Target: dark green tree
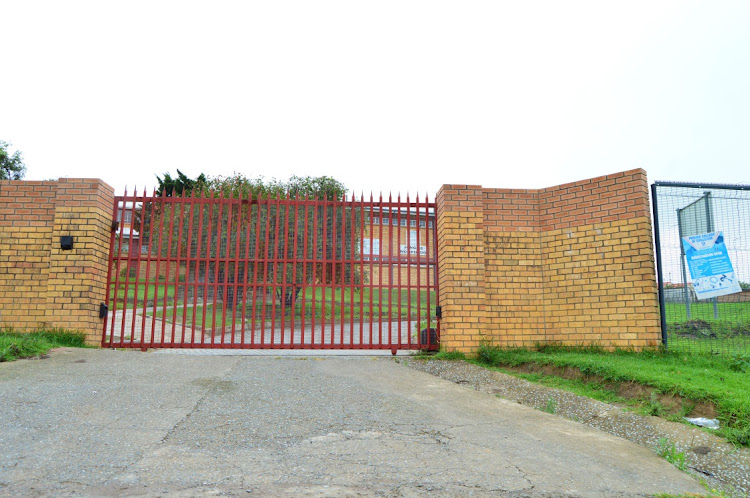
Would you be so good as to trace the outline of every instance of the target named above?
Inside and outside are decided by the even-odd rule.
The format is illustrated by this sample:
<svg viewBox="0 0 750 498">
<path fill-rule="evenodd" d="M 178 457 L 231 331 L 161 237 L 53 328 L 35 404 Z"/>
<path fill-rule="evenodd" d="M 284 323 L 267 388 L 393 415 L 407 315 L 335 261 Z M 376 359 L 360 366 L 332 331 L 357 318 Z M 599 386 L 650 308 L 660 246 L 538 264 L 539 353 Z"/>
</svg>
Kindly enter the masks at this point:
<svg viewBox="0 0 750 498">
<path fill-rule="evenodd" d="M 199 191 L 207 186 L 207 180 L 206 175 L 202 173 L 195 179 L 191 179 L 178 169 L 176 177 L 172 177 L 170 173 L 164 173 L 164 179 L 156 175 L 159 185 L 157 191 L 157 195 L 166 197 L 179 196 L 186 196 L 191 194 L 195 190 Z"/>
<path fill-rule="evenodd" d="M 26 171 L 26 167 L 23 161 L 20 151 L 17 151 L 12 154 L 9 153 L 8 149 L 11 144 L 7 142 L 0 140 L 0 180 L 19 180 L 23 178 Z"/>
</svg>

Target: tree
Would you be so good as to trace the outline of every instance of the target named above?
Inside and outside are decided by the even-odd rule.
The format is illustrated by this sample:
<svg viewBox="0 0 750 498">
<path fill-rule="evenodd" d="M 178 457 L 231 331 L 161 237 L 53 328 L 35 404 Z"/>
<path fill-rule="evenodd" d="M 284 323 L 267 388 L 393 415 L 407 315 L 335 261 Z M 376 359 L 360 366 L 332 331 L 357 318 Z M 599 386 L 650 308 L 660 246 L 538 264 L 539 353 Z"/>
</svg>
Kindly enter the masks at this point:
<svg viewBox="0 0 750 498">
<path fill-rule="evenodd" d="M 315 281 L 329 283 L 358 282 L 361 277 L 353 266 L 334 262 L 353 258 L 353 247 L 347 242 L 360 236 L 359 218 L 339 204 L 344 200 L 347 190 L 343 183 L 329 176 L 313 177 L 292 176 L 286 183 L 275 179 L 265 180 L 261 177 L 250 179 L 238 172 L 229 177 L 215 177 L 208 182 L 209 189 L 225 197 L 248 199 L 255 201 L 246 209 L 240 210 L 231 234 L 222 231 L 218 254 L 234 255 L 236 248 L 225 244 L 239 236 L 240 241 L 250 240 L 250 246 L 257 249 L 258 259 L 293 260 L 297 258 L 295 263 L 242 263 L 233 275 L 231 265 L 226 274 L 226 281 L 234 282 L 235 275 L 243 282 L 246 271 L 259 281 L 276 284 L 276 297 L 282 306 L 291 306 L 303 287 Z M 325 205 L 291 207 L 287 200 L 328 201 Z M 226 214 L 221 221 L 214 217 L 213 226 L 227 228 Z M 300 259 L 315 259 L 326 262 L 313 265 L 299 262 Z M 229 295 L 229 303 L 234 302 L 235 296 Z"/>
<path fill-rule="evenodd" d="M 195 190 L 199 191 L 207 186 L 207 177 L 202 173 L 194 180 L 189 178 L 177 168 L 177 175 L 174 179 L 169 172 L 165 173 L 163 179 L 156 175 L 159 185 L 157 192 L 158 196 L 172 197 L 174 195 L 182 196 L 191 194 Z"/>
<path fill-rule="evenodd" d="M 209 261 L 198 267 L 187 268 L 187 277 L 222 283 L 244 282 L 274 286 L 279 305 L 292 306 L 302 287 L 315 281 L 328 283 L 358 283 L 361 277 L 354 264 L 341 262 L 353 260 L 359 244 L 351 245 L 350 240 L 359 241 L 361 214 L 342 204 L 346 194 L 345 185 L 330 177 L 292 177 L 286 182 L 274 179 L 248 178 L 239 172 L 227 177 L 215 177 L 202 181 L 200 176 L 193 185 L 179 170 L 176 180 L 166 175 L 159 190 L 164 196 L 230 198 L 234 201 L 221 204 L 184 202 L 158 204 L 152 221 L 156 233 L 161 230 L 161 247 L 151 250 L 182 259 L 199 252 Z M 228 286 L 222 299 L 231 307 L 244 298 L 241 291 L 235 294 L 233 286 Z M 296 199 L 318 202 L 299 204 L 288 201 Z M 198 239 L 197 226 L 202 226 L 202 239 Z M 171 234 L 172 244 L 163 244 Z"/>
<path fill-rule="evenodd" d="M 20 151 L 17 151 L 11 155 L 8 150 L 10 143 L 0 140 L 0 180 L 19 180 L 23 178 L 26 171 L 26 167 L 23 161 Z"/>
</svg>

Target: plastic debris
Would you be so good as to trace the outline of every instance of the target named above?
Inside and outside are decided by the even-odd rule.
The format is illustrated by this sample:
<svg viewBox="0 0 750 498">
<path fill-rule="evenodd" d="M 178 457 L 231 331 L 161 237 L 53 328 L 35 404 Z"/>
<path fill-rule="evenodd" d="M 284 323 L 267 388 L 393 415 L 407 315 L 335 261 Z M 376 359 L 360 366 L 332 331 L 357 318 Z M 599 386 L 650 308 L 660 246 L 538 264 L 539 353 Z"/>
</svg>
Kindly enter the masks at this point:
<svg viewBox="0 0 750 498">
<path fill-rule="evenodd" d="M 695 418 L 691 418 L 685 417 L 683 418 L 692 424 L 711 429 L 719 429 L 719 420 L 715 419 L 709 419 L 701 417 Z"/>
</svg>

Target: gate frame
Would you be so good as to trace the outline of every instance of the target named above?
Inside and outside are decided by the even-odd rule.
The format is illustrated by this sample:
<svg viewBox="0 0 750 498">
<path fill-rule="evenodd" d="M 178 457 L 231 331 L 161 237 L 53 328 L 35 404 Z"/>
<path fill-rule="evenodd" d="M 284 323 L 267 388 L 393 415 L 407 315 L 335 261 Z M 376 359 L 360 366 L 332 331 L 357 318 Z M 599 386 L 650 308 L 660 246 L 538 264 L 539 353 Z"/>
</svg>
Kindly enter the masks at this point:
<svg viewBox="0 0 750 498">
<path fill-rule="evenodd" d="M 306 346 L 313 349 L 390 349 L 394 355 L 400 349 L 415 350 L 438 350 L 440 340 L 440 304 L 437 224 L 438 225 L 438 207 L 435 201 L 430 202 L 427 196 L 420 202 L 418 194 L 413 201 L 410 201 L 408 194 L 405 201 L 402 201 L 400 196 L 394 201 L 391 195 L 386 201 L 382 196 L 376 202 L 371 195 L 368 202 L 362 195 L 358 201 L 353 194 L 350 201 L 345 194 L 341 199 L 328 199 L 325 196 L 322 199 L 308 199 L 307 195 L 304 199 L 298 197 L 293 199 L 287 194 L 282 199 L 278 194 L 275 199 L 270 194 L 264 199 L 262 195 L 253 199 L 252 195 L 243 200 L 242 195 L 224 197 L 222 193 L 218 198 L 214 196 L 215 192 L 200 192 L 198 197 L 194 193 L 183 197 L 176 195 L 171 197 L 157 196 L 155 191 L 149 197 L 144 189 L 143 196 L 136 192 L 129 196 L 126 188 L 125 195 L 115 196 L 112 204 L 112 224 L 107 258 L 107 281 L 105 302 L 110 303 L 110 290 L 114 284 L 113 310 L 111 329 L 108 330 L 108 321 L 110 321 L 106 315 L 102 326 L 101 347 L 110 347 L 139 348 L 145 351 L 147 348 L 179 347 L 179 348 L 195 348 L 196 347 L 222 348 L 222 349 L 306 349 Z M 356 249 L 363 249 L 366 230 L 369 231 L 370 253 L 369 260 L 365 260 L 366 254 L 359 253 L 359 259 L 347 259 L 345 246 L 342 246 L 342 254 L 340 260 L 335 257 L 337 240 L 332 239 L 332 249 L 334 253 L 330 262 L 324 254 L 321 260 L 316 257 L 308 258 L 306 254 L 301 260 L 296 257 L 297 245 L 295 244 L 294 255 L 289 259 L 286 255 L 280 257 L 251 258 L 257 262 L 263 260 L 267 265 L 271 261 L 275 262 L 274 266 L 280 262 L 285 265 L 303 262 L 306 270 L 308 264 L 313 264 L 313 270 L 318 264 L 350 264 L 364 272 L 369 267 L 370 271 L 370 281 L 369 287 L 373 291 L 372 274 L 376 266 L 373 264 L 373 243 L 376 228 L 379 226 L 373 224 L 373 214 L 377 208 L 378 216 L 382 221 L 383 213 L 388 213 L 389 221 L 397 218 L 399 223 L 396 238 L 400 244 L 402 227 L 407 230 L 407 238 L 410 237 L 412 227 L 407 220 L 407 225 L 401 226 L 402 217 L 416 222 L 415 227 L 418 234 L 422 228 L 420 225 L 421 218 L 424 218 L 424 239 L 417 235 L 419 240 L 432 249 L 423 262 L 417 248 L 416 262 L 413 259 L 410 249 L 404 261 L 400 253 L 400 245 L 393 251 L 394 235 L 389 224 L 388 245 L 389 248 L 388 263 L 382 263 L 382 251 L 379 251 L 380 261 L 376 264 L 381 275 L 384 265 L 389 271 L 388 285 L 383 285 L 381 277 L 377 288 L 389 292 L 388 309 L 388 342 L 383 342 L 382 325 L 379 336 L 381 340 L 364 344 L 360 342 L 358 345 L 350 341 L 354 338 L 353 328 L 349 332 L 350 344 L 335 343 L 335 332 L 332 327 L 331 343 L 325 341 L 325 328 L 330 324 L 333 327 L 335 316 L 326 321 L 325 316 L 320 316 L 323 322 L 321 341 L 318 343 L 315 341 L 315 323 L 311 323 L 311 343 L 304 343 L 304 326 L 301 331 L 303 335 L 301 343 L 295 343 L 294 333 L 288 343 L 284 343 L 283 335 L 285 331 L 282 327 L 282 341 L 279 344 L 272 340 L 271 344 L 261 339 L 261 342 L 257 341 L 234 343 L 235 328 L 235 318 L 232 319 L 232 339 L 227 343 L 224 340 L 222 331 L 222 343 L 215 343 L 213 337 L 216 331 L 212 330 L 211 344 L 207 344 L 203 341 L 196 345 L 194 339 L 189 344 L 184 341 L 186 322 L 183 320 L 182 326 L 183 339 L 177 344 L 174 337 L 179 327 L 176 322 L 170 324 L 172 330 L 170 343 L 166 342 L 165 330 L 162 330 L 162 337 L 157 345 L 155 340 L 154 324 L 152 323 L 151 339 L 149 342 L 145 340 L 145 328 L 142 324 L 140 342 L 135 342 L 136 312 L 139 309 L 138 286 L 145 283 L 143 306 L 145 310 L 148 295 L 148 284 L 150 283 L 150 264 L 155 261 L 157 266 L 157 283 L 159 263 L 164 262 L 168 273 L 172 263 L 177 265 L 175 284 L 178 288 L 180 284 L 179 267 L 181 262 L 186 262 L 189 268 L 190 261 L 196 263 L 195 273 L 198 273 L 198 264 L 201 259 L 205 259 L 207 264 L 214 261 L 218 273 L 218 263 L 222 260 L 219 248 L 215 257 L 201 256 L 200 250 L 192 257 L 188 253 L 185 258 L 180 257 L 183 229 L 193 231 L 192 209 L 198 205 L 201 213 L 199 222 L 199 239 L 204 232 L 201 231 L 203 225 L 203 206 L 210 203 L 212 206 L 218 206 L 220 216 L 224 205 L 230 209 L 230 217 L 227 224 L 228 234 L 231 232 L 231 217 L 233 217 L 233 206 L 238 203 L 240 211 L 244 205 L 257 204 L 259 208 L 265 203 L 267 213 L 269 212 L 269 206 L 275 205 L 278 211 L 279 206 L 286 205 L 285 221 L 292 206 L 294 205 L 295 220 L 300 206 L 306 206 L 306 217 L 309 209 L 312 209 L 315 226 L 318 220 L 317 208 L 323 206 L 324 212 L 329 205 L 334 213 L 337 207 L 342 209 L 342 218 L 341 227 L 346 225 L 346 208 L 352 208 L 351 219 L 355 219 L 355 210 L 360 209 L 360 217 L 363 221 L 366 217 L 370 218 L 369 224 L 366 225 L 362 222 L 358 239 L 355 242 L 354 231 L 352 230 L 351 241 L 344 241 L 345 236 L 342 230 L 342 242 L 351 242 L 352 255 Z M 179 222 L 178 251 L 174 258 L 171 255 L 164 258 L 160 254 L 154 257 L 152 255 L 154 241 L 153 232 L 154 232 L 153 212 L 157 203 L 163 206 L 167 204 L 184 206 L 190 204 L 192 213 L 187 228 L 184 220 Z M 140 265 L 144 258 L 139 244 L 138 254 L 134 257 L 132 253 L 132 238 L 126 253 L 123 257 L 121 243 L 117 254 L 115 254 L 116 240 L 124 241 L 123 236 L 126 223 L 129 224 L 129 234 L 132 234 L 136 217 L 136 204 L 141 203 L 145 211 L 149 202 L 150 205 L 151 220 L 149 224 L 149 233 L 148 255 L 145 258 L 147 269 L 146 281 L 140 281 Z M 426 343 L 422 343 L 421 316 L 416 317 L 417 342 L 411 342 L 411 333 L 406 341 L 402 343 L 401 322 L 406 318 L 410 323 L 412 320 L 409 315 L 412 311 L 411 306 L 406 317 L 402 317 L 400 303 L 397 306 L 396 316 L 393 317 L 390 293 L 393 289 L 404 290 L 409 294 L 411 290 L 418 290 L 417 309 L 418 315 L 427 311 Z M 123 261 L 129 269 L 132 261 L 137 261 L 135 286 L 133 324 L 126 324 L 125 312 L 128 309 L 126 303 L 123 303 L 123 314 L 119 341 L 114 340 L 115 327 L 115 312 L 117 312 L 118 301 L 116 297 L 119 289 L 123 285 L 120 282 Z M 246 291 L 249 287 L 271 287 L 284 289 L 290 286 L 286 279 L 279 283 L 237 283 L 235 278 L 235 292 L 240 287 Z M 169 239 L 164 241 L 161 236 L 164 221 L 163 217 L 159 217 L 160 235 L 158 236 L 159 252 L 161 252 L 164 242 L 168 247 L 168 253 L 171 253 L 171 246 L 174 236 L 173 232 L 174 217 L 170 221 Z M 414 262 L 417 266 L 417 285 L 403 284 L 401 267 L 407 265 L 407 275 L 411 273 L 411 266 Z M 355 285 L 353 279 L 348 285 L 342 282 L 341 284 L 328 284 L 335 286 L 331 288 L 341 287 L 342 296 L 348 287 L 353 292 L 356 287 L 360 289 L 360 294 L 369 286 L 363 282 Z M 394 342 L 391 318 L 396 318 L 398 322 L 398 340 Z M 255 225 L 255 231 L 260 223 L 260 210 L 257 223 L 249 219 L 247 238 Z M 424 309 L 418 306 L 422 291 L 427 293 L 427 301 Z M 174 306 L 167 306 L 166 286 L 164 292 L 163 304 L 159 309 L 168 310 Z M 130 282 L 129 271 L 123 290 L 126 301 Z M 122 213 L 131 212 L 130 222 L 119 221 Z M 291 241 L 288 240 L 288 226 L 285 229 L 283 242 L 285 249 Z M 336 303 L 335 296 L 333 297 L 331 303 L 340 304 L 342 318 L 344 313 L 344 297 L 340 303 Z M 424 269 L 427 280 L 423 285 L 420 282 L 419 273 Z M 392 276 L 396 274 L 392 267 L 398 266 L 398 282 L 394 285 Z M 302 285 L 303 290 L 311 286 L 314 292 L 316 285 L 315 281 Z M 126 342 L 124 338 L 128 328 L 130 331 L 130 340 Z M 435 304 L 431 303 L 430 293 L 435 292 Z M 380 238 L 382 248 L 382 222 L 379 224 Z M 275 322 L 276 314 L 275 311 L 271 311 L 271 321 Z M 190 325 L 193 337 L 195 335 L 195 322 Z M 167 286 L 170 284 L 170 277 L 167 274 L 164 285 Z M 216 301 L 217 284 L 214 283 L 214 301 Z M 360 329 L 363 323 L 364 313 L 360 313 Z M 331 226 L 334 234 L 339 225 L 335 223 Z M 229 254 L 230 239 L 227 242 L 227 254 Z M 239 245 L 240 234 L 234 235 Z M 116 265 L 118 267 L 115 275 L 111 274 Z M 186 289 L 190 287 L 186 280 L 183 284 Z M 268 232 L 270 223 L 267 222 L 265 231 Z M 264 312 L 262 324 L 268 317 Z M 344 322 L 341 323 L 343 341 Z M 349 322 L 355 321 L 351 313 Z M 246 252 L 244 260 L 250 261 Z M 141 318 L 144 323 L 147 320 L 145 315 Z M 159 294 L 155 293 L 154 301 L 156 301 Z M 431 331 L 435 330 L 434 342 Z M 266 233 L 266 244 L 268 244 L 268 233 Z M 164 321 L 162 322 L 162 329 L 166 328 Z M 432 230 L 432 236 L 430 241 L 429 231 Z M 197 287 L 200 285 L 194 282 L 192 285 Z M 274 237 L 278 246 L 279 239 Z M 323 249 L 325 253 L 325 241 L 323 243 Z M 154 314 L 157 308 L 154 302 Z M 210 235 L 211 226 L 207 227 Z M 317 237 L 317 230 L 315 230 L 314 237 Z M 254 313 L 252 322 L 256 321 Z M 261 237 L 262 234 L 256 234 L 256 237 Z M 245 332 L 244 329 L 241 331 L 243 337 Z M 278 224 L 275 229 L 278 232 L 279 228 Z M 242 323 L 246 322 L 243 315 Z M 381 302 L 380 309 L 384 311 Z M 254 335 L 254 329 L 249 332 Z M 295 231 L 295 240 L 298 233 Z M 322 285 L 323 289 L 329 286 Z M 372 311 L 372 302 L 369 304 Z M 244 259 L 237 257 L 238 261 Z M 380 319 L 382 324 L 382 311 Z M 362 294 L 359 301 L 362 302 Z M 224 327 L 227 324 L 222 321 Z M 281 322 L 284 318 L 282 313 Z M 226 308 L 226 301 L 223 307 Z M 143 226 L 141 228 L 143 236 Z"/>
</svg>

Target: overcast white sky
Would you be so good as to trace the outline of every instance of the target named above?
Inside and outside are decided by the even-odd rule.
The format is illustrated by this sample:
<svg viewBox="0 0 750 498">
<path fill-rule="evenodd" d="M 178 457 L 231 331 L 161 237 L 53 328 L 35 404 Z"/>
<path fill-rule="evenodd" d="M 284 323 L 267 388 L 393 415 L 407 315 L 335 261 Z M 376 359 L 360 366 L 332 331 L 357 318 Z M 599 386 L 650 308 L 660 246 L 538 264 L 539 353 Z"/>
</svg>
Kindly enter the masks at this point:
<svg viewBox="0 0 750 498">
<path fill-rule="evenodd" d="M 442 183 L 467 183 L 495 187 L 538 188 L 638 167 L 646 168 L 650 179 L 750 183 L 750 1 L 405 1 L 279 1 L 256 2 L 206 1 L 0 1 L 0 138 L 22 151 L 28 168 L 27 179 L 98 176 L 117 189 L 155 185 L 154 174 L 179 169 L 189 175 L 244 173 L 249 176 L 331 175 L 357 191 L 429 192 L 431 197 Z"/>
</svg>

